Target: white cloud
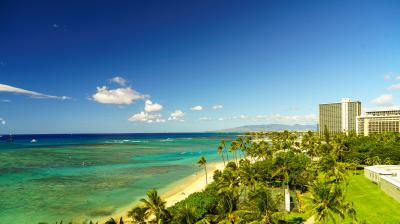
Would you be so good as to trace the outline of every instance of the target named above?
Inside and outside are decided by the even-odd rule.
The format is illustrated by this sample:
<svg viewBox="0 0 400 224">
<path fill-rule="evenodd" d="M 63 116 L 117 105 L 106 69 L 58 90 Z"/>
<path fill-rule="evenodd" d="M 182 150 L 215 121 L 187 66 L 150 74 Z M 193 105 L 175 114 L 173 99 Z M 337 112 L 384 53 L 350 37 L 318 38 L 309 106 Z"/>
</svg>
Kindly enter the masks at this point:
<svg viewBox="0 0 400 224">
<path fill-rule="evenodd" d="M 157 123 L 161 123 L 165 122 L 165 119 L 162 118 L 161 114 L 155 114 L 147 113 L 142 111 L 142 112 L 133 115 L 127 120 L 132 121 L 137 121 L 151 123 L 155 122 Z"/>
<path fill-rule="evenodd" d="M 1 102 L 6 103 L 8 103 L 12 101 L 8 99 L 7 99 L 2 99 Z"/>
<path fill-rule="evenodd" d="M 218 121 L 224 121 L 226 119 L 222 118 L 218 118 Z"/>
<path fill-rule="evenodd" d="M 400 84 L 395 84 L 390 86 L 386 89 L 391 90 L 396 90 L 400 89 Z"/>
<path fill-rule="evenodd" d="M 384 80 L 391 80 L 392 78 L 398 80 L 400 79 L 400 76 L 398 76 L 398 73 L 392 71 L 390 72 L 389 72 L 385 74 L 384 75 Z"/>
<path fill-rule="evenodd" d="M 202 117 L 200 118 L 199 119 L 199 120 L 204 121 L 210 121 L 213 119 L 209 117 Z"/>
<path fill-rule="evenodd" d="M 0 118 L 0 123 L 3 125 L 7 124 L 6 123 L 6 121 L 2 118 Z"/>
<path fill-rule="evenodd" d="M 44 94 L 41 93 L 28 90 L 11 86 L 10 85 L 0 84 L 0 92 L 8 92 L 20 94 L 24 94 L 28 95 L 33 98 L 44 99 L 53 99 L 64 100 L 71 99 L 70 97 L 64 96 L 56 96 Z"/>
<path fill-rule="evenodd" d="M 371 103 L 375 104 L 379 106 L 389 106 L 393 105 L 393 102 L 394 98 L 392 94 L 382 94 L 382 95 L 372 100 L 371 99 Z"/>
<path fill-rule="evenodd" d="M 199 111 L 203 110 L 203 107 L 199 105 L 193 107 L 192 107 L 189 109 L 195 111 Z"/>
<path fill-rule="evenodd" d="M 216 109 L 222 109 L 223 107 L 223 105 L 215 105 L 211 108 Z"/>
<path fill-rule="evenodd" d="M 97 87 L 97 91 L 92 97 L 93 100 L 99 103 L 108 104 L 127 104 L 125 105 L 131 104 L 137 101 L 145 98 L 146 97 L 142 94 L 129 87 L 123 88 L 112 89 L 110 90 L 105 86 L 101 87 Z"/>
<path fill-rule="evenodd" d="M 161 107 L 163 106 L 157 103 L 153 103 L 152 101 L 148 100 L 146 100 L 145 103 L 145 111 L 151 113 L 149 112 L 154 112 L 161 111 L 163 107 Z"/>
<path fill-rule="evenodd" d="M 122 86 L 126 86 L 125 85 L 127 82 L 127 80 L 119 76 L 118 76 L 111 78 L 109 81 L 112 83 L 116 83 Z"/>
<path fill-rule="evenodd" d="M 179 121 L 184 121 L 184 119 L 185 113 L 180 110 L 177 110 L 171 113 L 169 118 L 168 119 L 168 120 Z"/>
</svg>

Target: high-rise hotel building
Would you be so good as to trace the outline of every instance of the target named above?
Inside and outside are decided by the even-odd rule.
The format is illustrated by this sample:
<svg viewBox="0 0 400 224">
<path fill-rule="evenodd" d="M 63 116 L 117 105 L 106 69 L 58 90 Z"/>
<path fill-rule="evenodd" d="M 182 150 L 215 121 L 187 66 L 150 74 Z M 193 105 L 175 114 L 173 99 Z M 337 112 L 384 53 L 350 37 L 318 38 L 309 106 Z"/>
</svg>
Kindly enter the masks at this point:
<svg viewBox="0 0 400 224">
<path fill-rule="evenodd" d="M 391 110 L 373 111 L 367 112 L 363 115 L 357 117 L 357 134 L 362 135 L 368 136 L 369 134 L 387 132 L 400 132 L 400 110 Z"/>
<path fill-rule="evenodd" d="M 320 104 L 319 107 L 319 132 L 322 136 L 327 129 L 331 134 L 346 133 L 353 131 L 356 132 L 356 117 L 361 115 L 361 102 L 357 101 L 353 101 L 347 98 L 343 98 L 341 102 L 336 103 Z"/>
</svg>

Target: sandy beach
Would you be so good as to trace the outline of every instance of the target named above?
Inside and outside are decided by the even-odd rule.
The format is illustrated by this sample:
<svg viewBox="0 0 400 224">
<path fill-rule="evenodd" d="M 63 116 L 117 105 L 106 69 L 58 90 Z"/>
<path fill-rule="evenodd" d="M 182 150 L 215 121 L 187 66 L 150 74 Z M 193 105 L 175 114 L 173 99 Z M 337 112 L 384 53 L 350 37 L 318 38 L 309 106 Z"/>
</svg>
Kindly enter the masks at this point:
<svg viewBox="0 0 400 224">
<path fill-rule="evenodd" d="M 205 172 L 200 171 L 188 177 L 182 181 L 175 185 L 174 189 L 162 195 L 162 198 L 167 202 L 165 206 L 169 207 L 180 201 L 184 199 L 189 195 L 196 192 L 202 191 L 206 187 L 205 176 Z M 207 180 L 210 184 L 213 180 L 213 174 L 215 170 L 222 170 L 224 167 L 223 161 L 218 163 L 212 163 L 207 166 Z"/>
<path fill-rule="evenodd" d="M 204 169 L 199 169 L 199 171 L 183 179 L 173 183 L 166 187 L 167 191 L 161 194 L 162 199 L 166 201 L 166 206 L 169 207 L 182 200 L 183 200 L 193 193 L 202 191 L 206 187 L 206 183 L 205 179 L 206 177 Z M 215 170 L 223 170 L 224 166 L 224 162 L 218 162 L 214 163 L 207 164 L 207 180 L 210 184 L 213 180 L 213 174 Z M 124 217 L 124 220 L 131 221 L 131 219 L 127 217 L 127 212 L 139 203 L 135 202 L 130 205 L 124 208 L 122 208 L 117 212 L 111 216 L 115 218 Z M 106 217 L 102 219 L 101 218 L 99 223 L 103 223 L 107 221 L 110 217 Z M 159 189 L 159 192 L 162 192 L 162 189 Z M 145 197 L 145 195 L 142 196 Z"/>
</svg>

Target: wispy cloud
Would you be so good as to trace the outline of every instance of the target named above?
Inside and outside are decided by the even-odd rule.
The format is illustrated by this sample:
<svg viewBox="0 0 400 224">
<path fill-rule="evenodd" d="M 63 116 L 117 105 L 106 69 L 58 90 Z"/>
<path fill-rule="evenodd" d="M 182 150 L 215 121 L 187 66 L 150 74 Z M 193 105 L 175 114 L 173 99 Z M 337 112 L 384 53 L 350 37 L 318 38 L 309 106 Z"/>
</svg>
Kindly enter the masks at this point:
<svg viewBox="0 0 400 224">
<path fill-rule="evenodd" d="M 49 95 L 37 92 L 24 89 L 11 86 L 10 85 L 0 84 L 0 92 L 9 92 L 19 94 L 23 94 L 28 95 L 33 98 L 42 99 L 51 99 L 64 100 L 71 99 L 70 97 L 66 96 L 59 96 Z"/>
<path fill-rule="evenodd" d="M 6 123 L 6 121 L 2 118 L 0 118 L 0 124 L 5 125 Z"/>
<path fill-rule="evenodd" d="M 399 80 L 400 78 L 400 74 L 392 71 L 393 72 L 389 72 L 385 74 L 384 74 L 383 78 L 385 79 L 383 80 L 389 80 L 394 79 Z"/>
<path fill-rule="evenodd" d="M 128 120 L 131 121 L 136 121 L 150 123 L 161 123 L 165 122 L 165 119 L 163 119 L 161 114 L 155 114 L 144 112 L 143 111 L 137 114 L 132 115 Z"/>
<path fill-rule="evenodd" d="M 400 89 L 400 84 L 395 84 L 390 86 L 386 89 L 391 90 L 396 90 Z"/>
<path fill-rule="evenodd" d="M 223 107 L 223 105 L 215 105 L 211 107 L 213 108 L 211 109 L 217 109 L 215 110 L 219 109 L 222 109 Z"/>
<path fill-rule="evenodd" d="M 301 124 L 306 123 L 313 123 L 317 122 L 317 117 L 315 114 L 299 115 L 291 115 L 271 114 L 265 115 L 259 114 L 261 115 L 251 116 L 242 114 L 242 115 L 227 117 L 222 117 L 217 120 L 222 121 L 229 120 L 244 121 L 267 122 L 288 123 L 293 123 L 293 124 L 297 123 Z"/>
<path fill-rule="evenodd" d="M 171 113 L 169 118 L 168 119 L 168 120 L 173 121 L 184 121 L 185 113 L 180 110 L 175 110 L 175 111 Z"/>
<path fill-rule="evenodd" d="M 198 119 L 201 121 L 210 121 L 213 119 L 209 117 L 202 117 Z"/>
<path fill-rule="evenodd" d="M 199 111 L 203 110 L 203 107 L 199 105 L 195 106 L 194 106 L 189 109 L 195 111 Z"/>
<path fill-rule="evenodd" d="M 371 100 L 371 104 L 372 103 L 379 106 L 389 106 L 393 105 L 394 98 L 393 94 L 384 94 L 380 95 L 380 96 L 376 98 Z"/>
<path fill-rule="evenodd" d="M 286 115 L 276 114 L 272 114 L 270 115 L 258 115 L 254 118 L 257 120 L 267 121 L 272 122 L 293 123 L 312 123 L 317 122 L 317 117 L 315 114 L 297 115 Z"/>
<path fill-rule="evenodd" d="M 10 103 L 12 101 L 8 99 L 2 99 L 1 102 L 6 103 Z"/>
<path fill-rule="evenodd" d="M 125 86 L 127 82 L 127 80 L 122 77 L 118 76 L 114 77 L 109 80 L 111 83 L 115 83 L 121 85 L 121 86 Z"/>
<path fill-rule="evenodd" d="M 97 87 L 97 91 L 96 92 L 92 97 L 93 100 L 99 103 L 108 104 L 123 104 L 128 105 L 133 103 L 139 100 L 145 99 L 146 96 L 138 92 L 130 87 L 123 88 L 111 89 L 110 90 L 105 86 L 101 87 Z"/>
</svg>

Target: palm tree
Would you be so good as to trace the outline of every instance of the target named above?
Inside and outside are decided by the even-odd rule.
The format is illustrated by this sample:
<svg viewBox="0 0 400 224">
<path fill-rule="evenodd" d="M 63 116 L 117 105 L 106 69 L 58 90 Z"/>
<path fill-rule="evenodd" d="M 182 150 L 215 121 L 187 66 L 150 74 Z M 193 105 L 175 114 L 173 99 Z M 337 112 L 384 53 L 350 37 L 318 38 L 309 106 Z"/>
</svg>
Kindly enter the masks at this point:
<svg viewBox="0 0 400 224">
<path fill-rule="evenodd" d="M 170 215 L 168 211 L 165 206 L 166 202 L 162 200 L 158 193 L 155 189 L 154 189 L 147 191 L 147 199 L 143 198 L 139 200 L 144 204 L 143 208 L 145 209 L 145 217 L 155 216 L 155 222 L 158 223 L 161 221 L 164 221 L 170 218 Z"/>
<path fill-rule="evenodd" d="M 231 213 L 237 209 L 239 201 L 239 195 L 237 190 L 235 189 L 234 189 L 223 188 L 218 191 L 218 203 L 217 208 L 220 214 L 224 214 Z"/>
<path fill-rule="evenodd" d="M 257 159 L 263 158 L 263 160 L 266 160 L 272 158 L 273 153 L 271 147 L 270 149 L 270 145 L 266 142 L 264 141 L 262 141 L 257 144 L 257 149 L 256 147 L 257 153 L 259 158 Z"/>
<path fill-rule="evenodd" d="M 147 223 L 145 221 L 147 218 L 146 211 L 147 209 L 145 207 L 137 206 L 132 209 L 132 210 L 128 212 L 128 216 L 131 217 L 134 222 L 139 224 L 143 224 Z"/>
<path fill-rule="evenodd" d="M 198 162 L 199 167 L 204 167 L 206 179 L 206 184 L 208 184 L 207 169 L 206 165 L 207 163 L 207 162 L 204 156 L 201 156 L 198 161 L 197 164 Z"/>
<path fill-rule="evenodd" d="M 239 178 L 241 183 L 242 183 L 246 190 L 247 187 L 249 187 L 252 189 L 253 189 L 256 183 L 255 177 L 256 175 L 254 169 L 252 169 L 250 161 L 246 159 L 240 161 L 240 165 L 238 171 Z"/>
<path fill-rule="evenodd" d="M 260 215 L 265 214 L 268 212 L 273 212 L 277 211 L 277 208 L 274 200 L 272 197 L 271 191 L 266 187 L 264 186 L 257 186 L 254 190 L 249 192 L 249 198 L 252 203 L 253 203 Z"/>
<path fill-rule="evenodd" d="M 226 160 L 229 162 L 228 150 L 227 152 L 226 148 L 226 144 L 224 140 L 221 140 L 220 145 L 223 146 L 225 154 L 226 154 Z"/>
<path fill-rule="evenodd" d="M 276 159 L 275 162 L 276 169 L 272 176 L 275 177 L 275 176 L 279 176 L 283 177 L 283 183 L 286 183 L 288 191 L 290 189 L 289 184 L 290 180 L 289 175 L 289 170 L 287 158 L 289 152 L 282 152 L 282 157 Z"/>
<path fill-rule="evenodd" d="M 313 157 L 315 156 L 315 151 L 316 139 L 313 132 L 312 131 L 308 131 L 303 137 L 302 140 L 301 145 L 304 150 L 305 148 L 306 153 L 311 157 L 311 161 L 313 161 Z"/>
<path fill-rule="evenodd" d="M 182 208 L 178 210 L 177 214 L 174 218 L 176 221 L 176 223 L 185 224 L 194 224 L 196 221 L 196 208 L 194 207 L 189 207 L 186 203 L 185 207 Z"/>
<path fill-rule="evenodd" d="M 336 136 L 333 142 L 333 147 L 334 151 L 341 162 L 342 160 L 343 162 L 343 158 L 344 154 L 348 149 L 347 145 L 346 144 L 346 136 L 343 134 L 341 134 Z"/>
<path fill-rule="evenodd" d="M 312 197 L 311 195 L 312 204 L 314 205 L 313 209 L 315 221 L 325 223 L 331 221 L 336 224 L 335 215 L 339 215 L 340 219 L 344 219 L 345 215 L 347 214 L 356 221 L 355 215 L 355 211 L 351 203 L 345 201 L 343 187 L 339 184 L 324 180 L 320 179 L 315 181 L 314 181 L 311 187 Z"/>
<path fill-rule="evenodd" d="M 328 129 L 326 125 L 324 127 L 324 135 L 323 133 L 324 137 L 323 135 L 325 142 L 329 144 L 330 140 L 330 134 Z"/>
<path fill-rule="evenodd" d="M 238 147 L 241 151 L 244 158 L 246 157 L 245 153 L 247 150 L 247 146 L 245 141 L 242 137 L 238 137 L 236 141 L 238 142 Z"/>
<path fill-rule="evenodd" d="M 226 188 L 231 190 L 237 188 L 239 185 L 239 177 L 237 173 L 237 168 L 234 162 L 231 162 L 227 164 L 227 166 L 222 173 L 221 172 L 216 182 L 217 184 L 219 189 L 221 189 Z"/>
<path fill-rule="evenodd" d="M 231 143 L 229 151 L 234 153 L 235 161 L 236 165 L 237 163 L 237 152 L 236 154 L 238 147 L 238 142 L 236 141 L 232 141 L 232 143 Z"/>
<path fill-rule="evenodd" d="M 222 145 L 220 144 L 217 149 L 218 155 L 222 157 L 224 165 L 225 167 L 225 161 L 223 153 L 224 149 Z"/>
</svg>

